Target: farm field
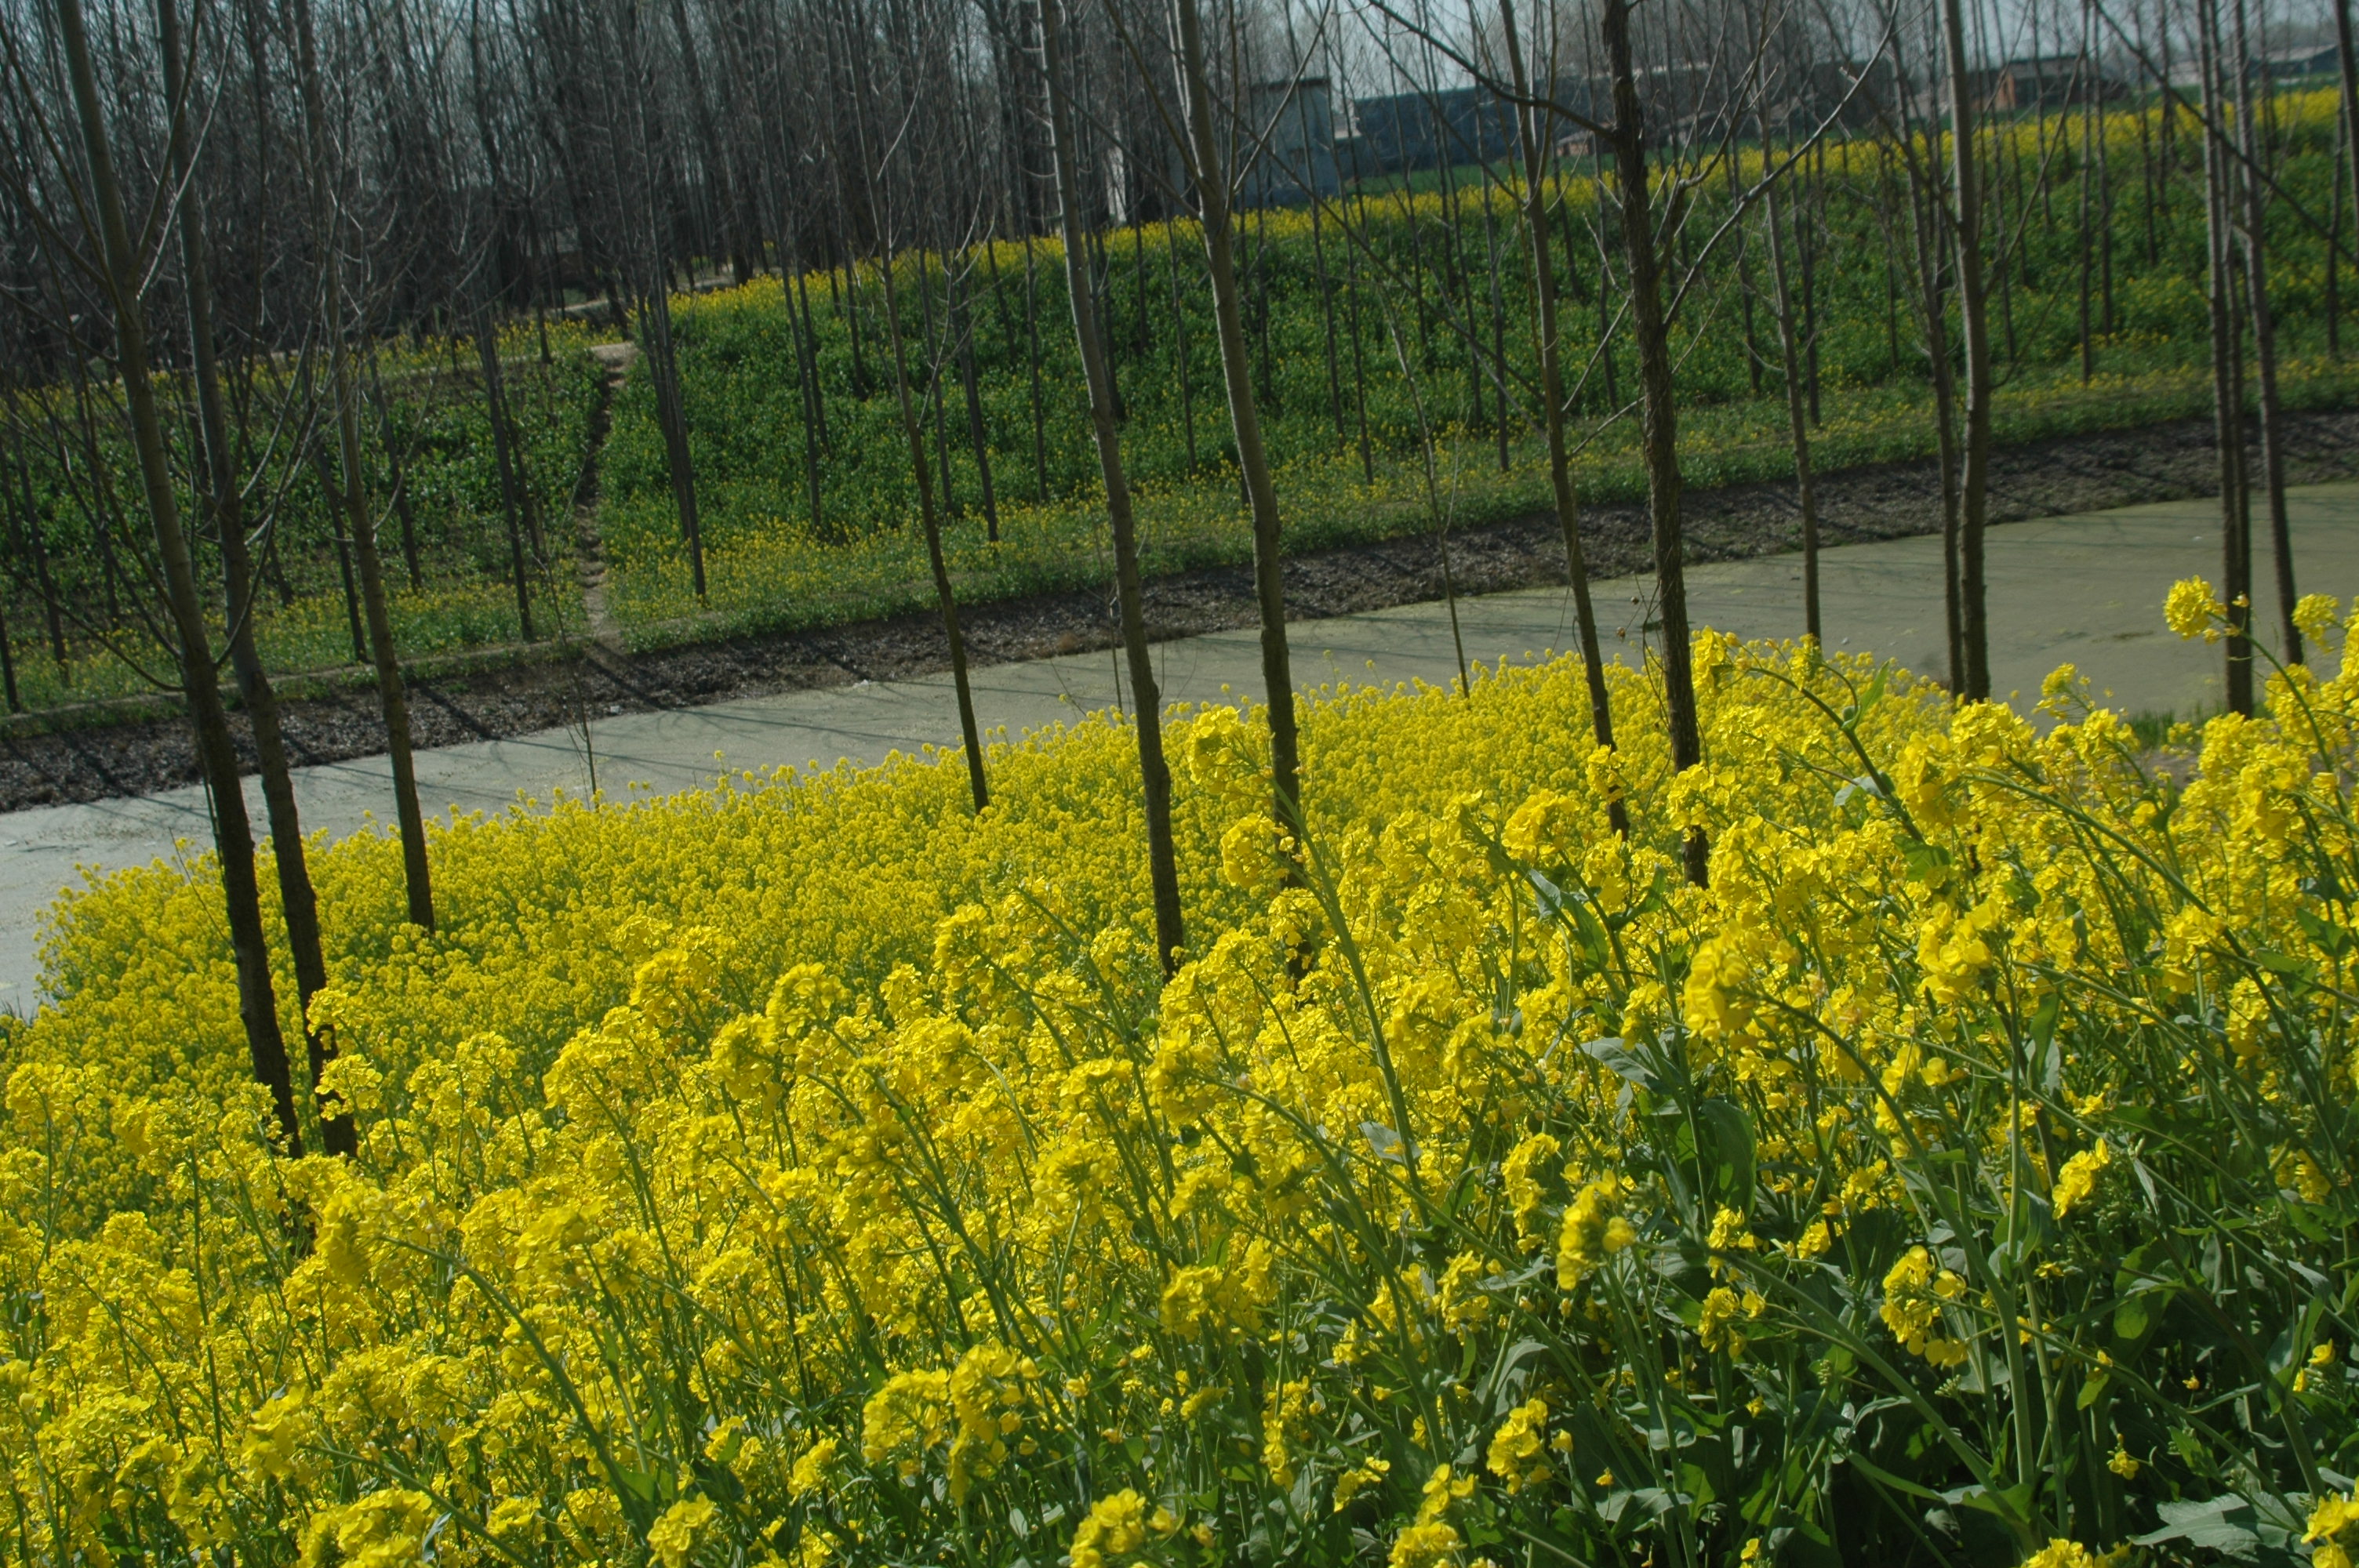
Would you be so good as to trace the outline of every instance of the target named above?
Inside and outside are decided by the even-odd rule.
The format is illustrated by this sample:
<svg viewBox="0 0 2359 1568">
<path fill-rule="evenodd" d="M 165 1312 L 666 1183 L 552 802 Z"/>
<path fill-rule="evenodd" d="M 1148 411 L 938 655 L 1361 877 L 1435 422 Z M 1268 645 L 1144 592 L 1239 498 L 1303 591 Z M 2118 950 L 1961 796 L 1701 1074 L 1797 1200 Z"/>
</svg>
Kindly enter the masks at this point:
<svg viewBox="0 0 2359 1568">
<path fill-rule="evenodd" d="M 2042 697 L 2057 727 L 1947 699 L 1897 667 L 1705 635 L 1697 647 L 1710 764 L 1672 779 L 1645 679 L 1615 676 L 1620 756 L 1583 748 L 1578 664 L 1511 670 L 1455 692 L 1334 692 L 1306 708 L 1307 869 L 1286 888 L 1260 800 L 1265 743 L 1251 714 L 1208 708 L 1174 728 L 1190 963 L 1160 986 L 1140 920 L 1131 738 L 1103 719 L 995 752 L 992 810 L 958 809 L 958 770 L 918 764 L 744 780 L 656 804 L 438 828 L 439 929 L 403 923 L 397 844 L 367 836 L 314 857 L 338 980 L 313 1008 L 341 1050 L 328 1080 L 361 1134 L 353 1159 L 292 1158 L 265 1142 L 205 877 L 129 871 L 67 904 L 50 959 L 61 1002 L 7 1033 L 6 1288 L 44 1301 L 38 1341 L 13 1329 L 12 1547 L 37 1557 L 173 1539 L 234 1552 L 292 1539 L 471 1562 L 612 1557 L 997 1560 L 1453 1562 L 1542 1549 L 1607 1562 L 1668 1549 L 1734 1562 L 1756 1540 L 1801 1560 L 2017 1562 L 2056 1536 L 2187 1541 L 2204 1530 L 2334 1544 L 2352 1430 L 2344 1210 L 2351 1202 L 2348 756 L 2359 686 L 2293 671 L 2265 717 L 2176 730 L 2158 754 L 2060 677 Z M 1710 891 L 1680 884 L 1675 847 L 1690 826 L 1713 842 Z M 2174 590 L 2173 624 L 2201 633 L 2206 590 Z M 2332 645 L 2331 605 L 2311 600 L 2304 624 Z"/>
<path fill-rule="evenodd" d="M 1442 190 L 1369 190 L 1321 211 L 1254 211 L 1237 220 L 1256 385 L 1292 553 L 1473 525 L 1543 510 L 1550 501 L 1544 439 L 1526 398 L 1534 365 L 1528 255 L 1500 238 L 1517 218 L 1512 200 L 1468 166 Z M 679 532 L 651 376 L 642 363 L 617 397 L 602 516 L 616 619 L 635 647 L 924 610 L 934 603 L 914 481 L 886 364 L 882 275 L 873 265 L 682 298 L 674 313 L 686 425 L 701 487 L 708 589 L 697 600 Z M 899 296 L 936 300 L 930 327 L 907 322 L 951 577 L 962 600 L 988 600 L 1105 584 L 1112 573 L 1056 239 L 899 262 Z M 2024 116 L 1993 137 L 1995 160 L 2022 203 L 2010 245 L 1995 429 L 2003 445 L 2197 416 L 2211 408 L 2200 204 L 2119 172 L 2088 379 L 2077 347 L 2082 233 L 2070 220 L 2082 115 Z M 1250 558 L 1197 232 L 1183 222 L 1108 232 L 1093 260 L 1149 575 Z M 1820 470 L 1933 455 L 1933 395 L 1889 222 L 1875 201 L 1897 171 L 1865 140 L 1828 146 L 1810 189 L 1812 453 Z M 1674 327 L 1684 478 L 1697 488 L 1790 478 L 1795 471 L 1772 325 L 1745 301 L 1761 258 L 1732 240 L 1699 257 L 1698 285 Z M 1587 503 L 1644 495 L 1634 360 L 1594 289 L 1597 179 L 1567 173 L 1558 263 L 1572 407 L 1574 491 Z M 2328 344 L 2326 245 L 2280 208 L 2273 282 L 2287 407 L 2348 407 L 2359 384 Z M 2285 189 L 2323 211 L 2334 171 L 2331 94 L 2280 97 Z M 2113 147 L 2153 146 L 2164 116 L 2154 107 L 2103 115 Z M 1718 185 L 1698 191 L 1691 230 L 1709 235 L 1726 214 Z M 820 422 L 801 395 L 806 360 Z"/>
<path fill-rule="evenodd" d="M 913 479 L 886 370 L 882 273 L 874 262 L 675 297 L 671 308 L 708 585 L 694 593 L 648 361 L 639 356 L 613 395 L 610 434 L 592 439 L 608 403 L 590 345 L 616 336 L 602 317 L 508 328 L 501 341 L 536 546 L 526 565 L 535 637 L 523 638 L 473 349 L 462 335 L 387 346 L 366 434 L 367 481 L 391 560 L 417 541 L 417 586 L 397 559 L 388 602 L 400 656 L 426 669 L 534 656 L 587 634 L 570 504 L 590 467 L 613 634 L 638 651 L 906 614 L 935 604 Z M 1238 219 L 1256 386 L 1292 553 L 1466 527 L 1546 509 L 1546 446 L 1527 396 L 1534 372 L 1528 255 L 1500 239 L 1515 207 L 1471 165 L 1439 189 L 1367 190 L 1321 211 L 1258 210 Z M 968 603 L 1106 585 L 1113 575 L 1056 238 L 902 256 L 896 276 L 923 318 L 904 322 L 954 591 Z M 2164 114 L 2154 105 L 2101 116 L 2119 155 L 2086 378 L 2079 348 L 2082 243 L 2068 217 L 2080 173 L 2082 115 L 2022 116 L 1991 139 L 2017 230 L 1997 279 L 2001 371 L 1993 428 L 2002 445 L 2190 418 L 2210 409 L 2200 202 L 2153 178 Z M 1093 262 L 1149 576 L 1250 559 L 1196 231 L 1184 221 L 1109 230 Z M 1873 140 L 1829 146 L 1806 184 L 1812 461 L 1820 470 L 1930 456 L 1938 446 L 1928 369 L 1885 206 L 1898 169 Z M 1757 242 L 1700 251 L 1693 296 L 1674 325 L 1686 482 L 1698 487 L 1789 479 L 1794 466 L 1774 330 L 1757 299 Z M 70 467 L 36 456 L 8 500 L 21 539 L 35 517 L 60 596 L 104 607 L 60 627 L 65 661 L 49 657 L 36 574 L 23 558 L 0 595 L 25 706 L 34 710 L 148 692 L 125 567 L 82 519 Z M 1574 490 L 1585 503 L 1644 495 L 1634 356 L 1599 309 L 1595 177 L 1560 176 L 1564 354 L 1582 371 L 1571 391 Z M 255 624 L 264 662 L 281 676 L 354 679 L 367 662 L 320 469 L 298 462 L 267 473 L 284 514 Z M 2329 324 L 2328 247 L 2282 202 L 2270 218 L 2280 396 L 2292 411 L 2359 404 L 2359 373 L 2340 352 L 2341 279 Z M 2288 196 L 2324 211 L 2334 182 L 2332 95 L 2297 91 L 2276 100 Z M 1722 222 L 1716 186 L 1697 194 L 1696 232 Z"/>
<path fill-rule="evenodd" d="M 15 0 L 0 47 L 0 1568 L 2353 1568 L 2359 1546 L 2359 45 L 2321 0 L 1418 6 L 1262 0 Z"/>
</svg>

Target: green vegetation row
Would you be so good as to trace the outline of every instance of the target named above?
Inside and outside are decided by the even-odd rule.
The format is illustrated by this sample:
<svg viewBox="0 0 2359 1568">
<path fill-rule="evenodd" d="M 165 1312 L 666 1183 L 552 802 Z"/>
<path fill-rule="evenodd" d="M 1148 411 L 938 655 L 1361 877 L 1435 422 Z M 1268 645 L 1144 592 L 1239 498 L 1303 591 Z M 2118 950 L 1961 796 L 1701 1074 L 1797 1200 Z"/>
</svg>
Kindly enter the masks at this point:
<svg viewBox="0 0 2359 1568">
<path fill-rule="evenodd" d="M 383 345 L 363 387 L 364 485 L 378 527 L 401 649 L 406 658 L 427 658 L 517 643 L 521 635 L 495 451 L 473 345 L 454 340 Z M 138 535 L 118 542 L 92 528 L 80 438 L 22 438 L 71 427 L 70 393 L 60 390 L 17 399 L 11 422 L 18 434 L 0 516 L 9 563 L 5 611 L 20 694 L 28 709 L 131 697 L 156 690 L 132 661 L 162 674 L 172 666 L 136 630 Z M 250 508 L 276 513 L 270 545 L 262 552 L 256 641 L 266 667 L 280 673 L 327 672 L 366 662 L 353 620 L 330 489 L 335 463 L 332 434 L 315 455 L 292 439 L 246 456 Z M 507 406 L 516 430 L 528 517 L 538 522 L 547 548 L 527 565 L 538 635 L 581 624 L 581 606 L 571 570 L 572 508 L 601 376 L 582 327 L 551 325 L 544 335 L 515 329 L 501 342 Z M 324 406 L 311 410 L 296 381 L 256 373 L 246 395 L 284 409 L 288 427 L 332 418 Z M 136 495 L 128 433 L 99 416 L 99 460 L 121 494 Z M 191 483 L 200 463 L 191 421 L 179 426 L 176 467 L 184 516 L 201 515 Z M 39 589 L 44 571 L 59 598 L 95 625 L 62 619 L 68 659 L 55 659 Z M 200 537 L 198 572 L 217 607 L 222 579 L 217 545 Z M 413 540 L 419 575 L 413 585 L 408 562 Z"/>
<path fill-rule="evenodd" d="M 1239 251 L 1256 388 L 1295 552 L 1522 515 L 1547 505 L 1544 444 L 1524 386 L 1537 378 L 1527 258 L 1512 203 L 1463 168 L 1453 189 L 1364 193 L 1321 210 L 1244 213 Z M 711 582 L 702 604 L 691 594 L 649 378 L 642 368 L 617 398 L 603 515 L 616 616 L 642 646 L 919 610 L 931 603 L 914 481 L 891 378 L 881 273 L 872 268 L 756 283 L 679 303 L 674 317 Z M 2209 412 L 2201 193 L 2168 178 L 2161 160 L 2199 152 L 2192 122 L 2150 110 L 2105 115 L 2106 167 L 2090 184 L 2112 220 L 2089 245 L 2093 376 L 2081 373 L 2080 115 L 2024 119 L 1997 134 L 1995 206 L 2010 247 L 1992 286 L 2002 381 L 1998 438 L 2017 442 Z M 1037 240 L 899 264 L 905 330 L 960 592 L 982 600 L 1094 585 L 1110 577 L 1060 246 Z M 1924 458 L 1937 449 L 1930 378 L 1916 321 L 1905 171 L 1875 143 L 1835 145 L 1796 174 L 1795 286 L 1810 332 L 1817 467 Z M 1185 222 L 1110 232 L 1093 258 L 1151 572 L 1236 562 L 1250 557 L 1250 530 L 1238 493 L 1200 243 Z M 1728 214 L 1724 187 L 1699 190 L 1683 248 L 1699 273 L 1674 330 L 1687 481 L 1699 487 L 1791 476 L 1773 316 L 1745 287 L 1767 287 L 1762 238 L 1701 250 Z M 1579 492 L 1593 503 L 1643 495 L 1632 350 L 1614 337 L 1618 258 L 1594 228 L 1597 185 L 1567 176 L 1555 243 L 1571 365 L 1588 367 L 1576 395 Z M 2290 406 L 2339 406 L 2354 390 L 2332 355 L 2327 245 L 2282 201 L 2271 211 L 2272 285 Z M 2281 188 L 2313 214 L 2333 208 L 2333 100 L 2322 92 L 2280 98 Z M 804 322 L 821 417 L 809 423 L 795 329 Z M 1429 492 L 1423 433 L 1435 440 L 1435 485 Z M 816 515 L 805 453 L 820 453 Z"/>
<path fill-rule="evenodd" d="M 1243 213 L 1239 254 L 1255 381 L 1295 553 L 1484 524 L 1546 507 L 1527 255 L 1518 212 L 1481 168 L 1301 209 Z M 646 362 L 618 387 L 599 461 L 612 612 L 637 648 L 931 610 L 908 447 L 900 426 L 880 272 L 872 263 L 676 299 L 673 313 L 710 584 L 694 595 Z M 2209 411 L 2197 127 L 2152 107 L 2015 120 L 1992 134 L 1999 440 L 2008 443 L 2202 416 Z M 956 589 L 969 601 L 1101 586 L 1111 575 L 1058 243 L 1038 238 L 899 261 L 904 330 Z M 1819 469 L 1930 457 L 1938 447 L 1929 363 L 1921 349 L 1905 170 L 1891 148 L 1866 139 L 1831 145 L 1792 173 L 1789 245 Z M 364 446 L 405 659 L 478 655 L 522 642 L 481 383 L 463 340 L 381 344 L 364 416 Z M 1249 558 L 1198 234 L 1186 223 L 1153 222 L 1100 235 L 1093 259 L 1151 574 Z M 1683 469 L 1691 487 L 1782 480 L 1793 472 L 1758 212 L 1723 232 L 1730 193 L 1718 178 L 1694 189 L 1678 254 L 1695 273 L 1675 326 Z M 6 496 L 6 622 L 24 704 L 37 709 L 152 689 L 122 652 L 137 650 L 124 547 L 95 535 L 57 442 L 20 441 Z M 1575 160 L 1561 170 L 1552 228 L 1570 365 L 1577 368 L 1574 478 L 1584 504 L 1643 495 L 1632 351 L 1617 332 L 1619 257 L 1591 174 Z M 2340 280 L 2305 215 L 2336 212 L 2333 97 L 2320 92 L 2276 98 L 2278 189 L 2268 233 L 2285 400 L 2293 408 L 2349 406 L 2359 395 L 2339 345 Z M 541 553 L 527 568 L 539 639 L 582 629 L 567 511 L 589 455 L 601 373 L 585 324 L 511 330 L 502 349 Z M 358 664 L 334 526 L 316 461 L 280 451 L 253 488 L 281 499 L 257 628 L 264 660 L 283 676 Z M 110 636 L 64 630 L 68 659 L 53 659 L 37 577 L 111 629 Z M 2086 172 L 2095 225 L 2082 243 L 2082 144 L 2108 149 Z M 41 397 L 17 399 L 19 431 L 43 428 Z M 100 460 L 127 489 L 127 453 L 103 443 Z M 2081 299 L 2090 290 L 2085 376 Z"/>
</svg>

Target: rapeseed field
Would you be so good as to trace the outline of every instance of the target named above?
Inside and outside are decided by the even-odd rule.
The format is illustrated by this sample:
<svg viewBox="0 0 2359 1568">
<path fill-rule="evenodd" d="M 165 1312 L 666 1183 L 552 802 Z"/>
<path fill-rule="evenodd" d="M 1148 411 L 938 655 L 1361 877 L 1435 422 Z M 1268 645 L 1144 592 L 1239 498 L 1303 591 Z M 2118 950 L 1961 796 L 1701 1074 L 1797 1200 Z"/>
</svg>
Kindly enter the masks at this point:
<svg viewBox="0 0 2359 1568">
<path fill-rule="evenodd" d="M 364 836 L 315 860 L 335 979 L 311 1018 L 339 1051 L 326 1087 L 360 1130 L 356 1158 L 285 1157 L 246 1072 L 217 898 L 201 869 L 116 875 L 62 905 L 47 957 L 57 1003 L 0 1042 L 8 1116 L 0 1147 L 0 1538 L 12 1563 L 434 1563 L 1633 1564 L 2348 1562 L 2359 1540 L 2353 1003 L 2359 1002 L 2359 674 L 2332 674 L 2336 605 L 2304 601 L 2321 666 L 2275 675 L 2266 715 L 2180 729 L 2153 750 L 2062 669 L 2028 718 L 1853 656 L 1698 638 L 1705 765 L 1673 777 L 1650 671 L 1616 671 L 1618 753 L 1593 747 L 1578 663 L 1498 668 L 1461 689 L 1329 689 L 1306 702 L 1303 830 L 1271 829 L 1256 716 L 1213 707 L 1171 729 L 1190 950 L 1167 984 L 1149 945 L 1134 739 L 1114 716 L 998 750 L 989 811 L 930 761 L 751 779 L 657 803 L 571 802 L 441 827 L 433 842 L 440 929 L 405 926 L 397 846 Z M 2168 612 L 2183 635 L 2217 634 L 2211 590 L 2181 584 Z M 1679 874 L 1688 832 L 1710 837 L 1710 888 Z"/>
</svg>

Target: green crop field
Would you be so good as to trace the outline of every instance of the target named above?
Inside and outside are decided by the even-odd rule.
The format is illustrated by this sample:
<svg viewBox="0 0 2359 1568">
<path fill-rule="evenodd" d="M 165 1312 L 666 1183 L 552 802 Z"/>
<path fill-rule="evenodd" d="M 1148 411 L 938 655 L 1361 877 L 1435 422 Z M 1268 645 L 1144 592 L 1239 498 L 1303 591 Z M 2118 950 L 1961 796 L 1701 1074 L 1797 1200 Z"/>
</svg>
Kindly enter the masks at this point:
<svg viewBox="0 0 2359 1568">
<path fill-rule="evenodd" d="M 1527 386 L 1536 377 L 1527 260 L 1511 200 L 1465 169 L 1457 193 L 1365 194 L 1321 213 L 1265 210 L 1242 216 L 1240 253 L 1257 395 L 1296 551 L 1493 520 L 1546 505 L 1545 452 Z M 806 470 L 806 421 L 788 288 L 775 278 L 679 302 L 675 323 L 710 565 L 706 601 L 691 593 L 648 378 L 642 368 L 617 399 L 603 514 L 617 614 L 640 645 L 923 609 L 932 603 L 909 456 L 883 349 L 884 290 L 874 268 L 804 278 L 824 424 L 816 516 Z M 2201 200 L 2181 184 L 2157 190 L 2139 178 L 2141 138 L 2161 158 L 2159 112 L 2109 114 L 2111 257 L 2093 243 L 2093 378 L 2082 381 L 2080 359 L 2079 116 L 2020 121 L 2001 139 L 2000 203 L 2013 243 L 1999 304 L 2000 439 L 2012 441 L 2201 416 L 2210 409 Z M 1059 248 L 1042 240 L 956 256 L 963 328 L 951 331 L 942 260 L 903 263 L 909 332 L 923 410 L 926 452 L 952 503 L 948 544 L 962 597 L 995 598 L 1102 583 L 1110 574 Z M 1234 465 L 1201 244 L 1184 223 L 1108 233 L 1097 270 L 1150 571 L 1244 560 L 1251 545 Z M 1929 375 L 1908 295 L 1910 236 L 1880 226 L 1878 189 L 1906 176 L 1866 142 L 1832 146 L 1808 183 L 1819 404 L 1817 467 L 1924 457 L 1936 449 Z M 1776 479 L 1792 472 L 1772 317 L 1756 307 L 1750 341 L 1768 362 L 1757 384 L 1749 366 L 1743 267 L 1767 287 L 1759 236 L 1745 260 L 1732 237 L 1702 255 L 1676 329 L 1685 472 L 1691 486 Z M 1557 245 L 1569 363 L 1590 367 L 1577 394 L 1580 493 L 1602 501 L 1643 494 L 1630 349 L 1596 347 L 1619 296 L 1599 292 L 1594 183 L 1568 176 Z M 2286 398 L 2293 407 L 2347 403 L 2354 377 L 2327 352 L 2326 245 L 2281 203 L 2270 235 Z M 2314 93 L 2282 99 L 2285 189 L 2315 213 L 2332 205 L 2332 99 Z M 956 342 L 968 343 L 1000 535 L 991 541 Z M 1706 184 L 1686 227 L 1696 253 L 1726 216 L 1724 187 Z M 1440 517 L 1428 498 L 1421 429 L 1434 439 Z M 1501 458 L 1497 349 L 1506 364 L 1506 464 Z M 2195 146 L 2182 116 L 2175 134 L 2181 157 Z"/>
</svg>

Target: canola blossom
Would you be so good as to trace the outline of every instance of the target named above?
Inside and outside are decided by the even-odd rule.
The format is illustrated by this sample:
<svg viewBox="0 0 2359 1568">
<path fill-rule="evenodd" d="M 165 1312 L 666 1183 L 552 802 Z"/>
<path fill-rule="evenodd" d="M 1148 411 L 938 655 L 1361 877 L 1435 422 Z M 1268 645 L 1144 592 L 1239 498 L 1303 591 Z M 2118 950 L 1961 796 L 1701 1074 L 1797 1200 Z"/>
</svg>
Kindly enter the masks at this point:
<svg viewBox="0 0 2359 1568">
<path fill-rule="evenodd" d="M 1706 764 L 1673 776 L 1649 671 L 1614 673 L 1619 753 L 1593 748 L 1577 662 L 1484 671 L 1470 689 L 1331 689 L 1305 700 L 1305 831 L 1272 833 L 1256 716 L 1212 708 L 1171 727 L 1191 950 L 1167 984 L 1150 949 L 1133 739 L 1108 716 L 995 752 L 994 806 L 967 812 L 958 772 L 920 762 L 753 780 L 639 806 L 574 802 L 437 829 L 438 932 L 402 924 L 397 847 L 369 836 L 318 858 L 335 979 L 311 1019 L 339 1050 L 323 1088 L 359 1127 L 355 1158 L 285 1157 L 244 1070 L 232 981 L 205 876 L 159 869 L 107 878 L 61 906 L 47 957 L 57 1003 L 0 1039 L 8 1117 L 0 1148 L 0 1455 L 8 1562 L 631 1564 L 1386 1563 L 1397 1568 L 1532 1562 L 2091 1563 L 2243 1538 L 2343 1563 L 2359 1540 L 2353 1388 L 2354 988 L 2359 988 L 2358 674 L 2280 673 L 2263 718 L 2220 717 L 2151 751 L 2064 671 L 2035 718 L 1965 704 L 1890 665 L 1701 634 L 1695 649 Z M 2218 630 L 2218 601 L 2199 584 L 2172 599 L 2180 631 Z M 1679 875 L 1687 828 L 1711 839 L 1709 888 Z"/>
</svg>

